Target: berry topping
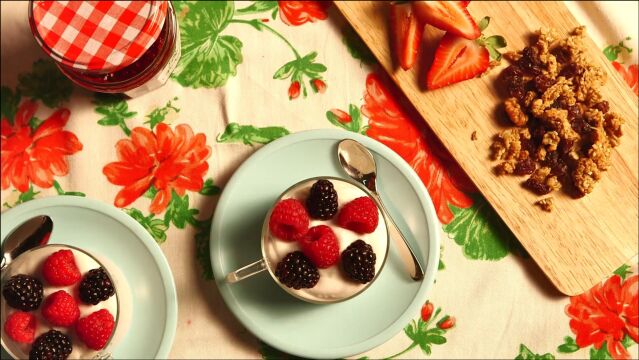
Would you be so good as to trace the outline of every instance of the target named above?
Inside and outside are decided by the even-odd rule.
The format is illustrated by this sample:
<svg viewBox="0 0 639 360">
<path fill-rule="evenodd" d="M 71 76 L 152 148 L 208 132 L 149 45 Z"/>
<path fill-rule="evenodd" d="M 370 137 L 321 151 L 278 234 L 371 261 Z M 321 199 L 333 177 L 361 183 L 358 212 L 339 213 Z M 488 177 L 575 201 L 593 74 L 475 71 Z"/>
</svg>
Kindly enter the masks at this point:
<svg viewBox="0 0 639 360">
<path fill-rule="evenodd" d="M 490 60 L 488 49 L 475 40 L 469 40 L 463 37 L 447 32 L 441 40 L 435 53 L 433 62 L 427 76 L 427 88 L 432 90 L 465 80 L 473 78 L 483 73 L 488 69 Z"/>
<path fill-rule="evenodd" d="M 8 317 L 4 325 L 4 332 L 14 341 L 20 343 L 32 343 L 34 339 L 36 324 L 36 319 L 33 314 L 26 312 L 18 311 L 8 316 Z"/>
<path fill-rule="evenodd" d="M 43 297 L 43 287 L 41 282 L 37 279 L 28 275 L 19 274 L 11 277 L 5 284 L 3 287 L 2 293 L 8 305 L 14 308 L 24 311 L 29 311 L 36 310 L 41 304 Z"/>
<path fill-rule="evenodd" d="M 115 324 L 114 319 L 111 313 L 105 309 L 103 309 L 92 313 L 88 316 L 81 319 L 77 322 L 76 331 L 79 338 L 90 348 L 95 350 L 99 350 L 103 349 L 111 337 Z"/>
<path fill-rule="evenodd" d="M 338 224 L 342 227 L 353 231 L 360 234 L 369 233 L 374 232 L 378 225 L 379 217 L 377 206 L 371 198 L 366 196 L 357 198 L 343 206 L 338 216 Z"/>
<path fill-rule="evenodd" d="M 74 256 L 72 250 L 63 249 L 51 254 L 45 261 L 43 267 L 43 275 L 45 280 L 52 285 L 57 286 L 67 286 L 72 285 L 79 281 L 81 277 L 80 272 L 75 262 Z"/>
<path fill-rule="evenodd" d="M 369 282 L 375 277 L 375 268 L 376 256 L 371 246 L 362 240 L 356 240 L 344 250 L 341 256 L 341 261 L 343 269 L 349 278 L 357 282 L 364 284 Z"/>
<path fill-rule="evenodd" d="M 29 355 L 29 359 L 34 360 L 62 360 L 67 358 L 71 353 L 73 349 L 70 337 L 57 330 L 49 330 L 49 331 L 39 336 L 35 341 Z"/>
<path fill-rule="evenodd" d="M 327 268 L 335 264 L 339 261 L 339 243 L 337 238 L 331 228 L 325 225 L 319 225 L 309 229 L 306 235 L 299 240 L 300 245 L 303 252 L 318 268 Z"/>
<path fill-rule="evenodd" d="M 90 270 L 84 277 L 80 285 L 80 290 L 79 294 L 82 301 L 87 304 L 91 304 L 95 305 L 102 301 L 106 300 L 116 293 L 111 280 L 105 270 L 102 267 Z"/>
<path fill-rule="evenodd" d="M 55 326 L 62 326 L 67 327 L 73 325 L 77 321 L 80 316 L 80 311 L 77 303 L 73 297 L 70 294 L 63 290 L 58 291 L 53 293 L 46 298 L 42 310 L 43 317 L 51 324 Z"/>
<path fill-rule="evenodd" d="M 277 266 L 275 273 L 276 277 L 286 286 L 294 289 L 311 288 L 315 286 L 319 280 L 319 272 L 316 266 L 300 251 L 296 251 L 286 255 L 282 261 Z"/>
<path fill-rule="evenodd" d="M 314 183 L 310 189 L 310 193 L 306 201 L 306 206 L 311 217 L 316 219 L 327 220 L 332 218 L 337 213 L 338 205 L 338 196 L 333 185 L 330 181 L 322 179 Z"/>
<path fill-rule="evenodd" d="M 305 235 L 308 229 L 310 220 L 307 212 L 303 205 L 299 200 L 293 199 L 288 199 L 280 201 L 276 204 L 271 214 L 269 221 L 269 227 L 273 235 L 285 241 L 293 241 L 298 239 Z"/>
</svg>

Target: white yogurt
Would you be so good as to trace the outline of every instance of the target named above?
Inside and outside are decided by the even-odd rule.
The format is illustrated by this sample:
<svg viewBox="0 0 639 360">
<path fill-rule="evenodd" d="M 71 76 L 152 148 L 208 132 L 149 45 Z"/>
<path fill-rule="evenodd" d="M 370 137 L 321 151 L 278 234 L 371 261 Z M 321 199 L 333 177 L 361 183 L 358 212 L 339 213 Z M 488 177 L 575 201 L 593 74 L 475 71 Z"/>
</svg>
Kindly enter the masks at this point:
<svg viewBox="0 0 639 360">
<path fill-rule="evenodd" d="M 363 284 L 352 281 L 342 272 L 340 262 L 326 269 L 319 269 L 320 279 L 314 288 L 296 290 L 291 288 L 287 288 L 297 296 L 316 302 L 330 302 L 345 299 L 353 296 L 365 289 L 368 284 Z M 332 220 L 319 220 L 311 219 L 310 226 L 326 225 L 331 227 L 337 238 L 340 245 L 340 254 L 353 242 L 360 239 L 371 245 L 376 255 L 375 271 L 377 275 L 385 260 L 388 242 L 387 228 L 383 217 L 378 208 L 379 223 L 375 231 L 370 234 L 359 234 L 347 229 L 338 227 L 336 214 Z M 268 265 L 274 273 L 278 263 L 288 254 L 301 249 L 297 242 L 290 242 L 279 239 L 269 232 L 264 245 L 265 254 Z M 329 179 L 333 184 L 338 196 L 338 212 L 342 206 L 355 199 L 367 195 L 364 191 L 353 185 L 344 181 Z M 311 187 L 317 180 L 309 180 L 298 185 L 288 191 L 281 199 L 295 198 L 304 203 L 309 194 Z"/>
<path fill-rule="evenodd" d="M 131 313 L 130 290 L 119 269 L 111 262 L 98 257 L 102 265 L 110 274 L 117 294 L 95 305 L 86 305 L 79 298 L 79 289 L 80 281 L 70 286 L 52 286 L 42 277 L 42 267 L 46 258 L 56 251 L 67 249 L 73 252 L 76 264 L 83 277 L 90 270 L 99 268 L 100 264 L 92 258 L 84 253 L 63 245 L 50 245 L 32 251 L 17 258 L 10 266 L 8 271 L 3 280 L 6 281 L 12 276 L 20 274 L 30 275 L 38 279 L 42 282 L 44 290 L 44 298 L 39 308 L 31 312 L 36 318 L 37 324 L 35 338 L 51 329 L 55 329 L 69 336 L 73 344 L 73 350 L 68 359 L 90 359 L 105 350 L 97 351 L 89 348 L 76 336 L 75 327 L 64 327 L 52 326 L 42 315 L 42 308 L 47 296 L 62 289 L 72 295 L 78 303 L 80 312 L 80 319 L 96 311 L 106 309 L 111 313 L 116 321 L 115 333 L 108 347 L 115 345 L 127 331 L 130 323 Z M 23 344 L 17 343 L 10 339 L 4 331 L 4 326 L 7 316 L 18 310 L 9 306 L 2 297 L 1 311 L 2 309 L 2 337 L 4 345 L 8 347 L 11 352 L 19 358 L 27 358 L 32 344 Z M 120 312 L 118 318 L 118 300 L 120 304 Z"/>
</svg>

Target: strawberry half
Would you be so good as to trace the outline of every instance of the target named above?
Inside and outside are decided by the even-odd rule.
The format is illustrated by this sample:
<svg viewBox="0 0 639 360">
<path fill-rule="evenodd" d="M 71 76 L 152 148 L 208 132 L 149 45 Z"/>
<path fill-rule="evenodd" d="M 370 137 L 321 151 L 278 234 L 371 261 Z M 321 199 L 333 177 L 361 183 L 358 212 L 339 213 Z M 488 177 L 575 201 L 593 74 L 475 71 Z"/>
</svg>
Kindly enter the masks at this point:
<svg viewBox="0 0 639 360">
<path fill-rule="evenodd" d="M 490 59 L 488 50 L 476 41 L 457 36 L 455 34 L 447 32 L 441 40 L 435 53 L 434 60 L 427 76 L 427 87 L 432 90 L 475 77 L 488 69 Z"/>
<path fill-rule="evenodd" d="M 416 1 L 412 3 L 415 13 L 420 20 L 438 28 L 456 35 L 469 39 L 476 39 L 480 37 L 481 31 L 473 19 L 464 5 L 462 1 Z"/>
<path fill-rule="evenodd" d="M 393 2 L 391 5 L 390 17 L 392 36 L 392 40 L 394 44 L 396 60 L 402 69 L 407 70 L 413 66 L 417 57 L 423 33 L 424 23 L 419 23 L 410 3 L 399 3 Z"/>
<path fill-rule="evenodd" d="M 461 6 L 466 7 L 469 5 L 470 1 L 458 1 L 458 2 Z"/>
</svg>

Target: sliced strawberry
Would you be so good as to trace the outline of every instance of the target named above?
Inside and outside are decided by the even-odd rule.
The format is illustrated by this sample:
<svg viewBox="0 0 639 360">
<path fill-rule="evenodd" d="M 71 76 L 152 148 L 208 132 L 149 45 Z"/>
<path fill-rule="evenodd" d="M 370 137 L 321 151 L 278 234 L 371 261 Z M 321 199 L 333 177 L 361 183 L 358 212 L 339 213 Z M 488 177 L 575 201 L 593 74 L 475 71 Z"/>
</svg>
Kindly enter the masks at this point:
<svg viewBox="0 0 639 360">
<path fill-rule="evenodd" d="M 469 39 L 477 39 L 482 33 L 466 8 L 460 1 L 416 1 L 412 3 L 414 11 L 420 20 L 438 28 L 463 37 Z"/>
<path fill-rule="evenodd" d="M 424 25 L 423 23 L 419 23 L 410 3 L 391 3 L 391 10 L 390 14 L 391 28 L 394 45 L 396 59 L 402 69 L 407 70 L 411 68 L 415 62 L 419 49 L 422 37 Z"/>
<path fill-rule="evenodd" d="M 471 1 L 470 0 L 468 1 L 458 1 L 459 4 L 463 7 L 467 7 Z"/>
<path fill-rule="evenodd" d="M 435 89 L 472 78 L 486 71 L 489 65 L 489 53 L 487 49 L 479 44 L 474 40 L 466 39 L 447 32 L 441 40 L 435 53 L 434 60 L 427 76 L 427 83 L 428 89 Z"/>
</svg>

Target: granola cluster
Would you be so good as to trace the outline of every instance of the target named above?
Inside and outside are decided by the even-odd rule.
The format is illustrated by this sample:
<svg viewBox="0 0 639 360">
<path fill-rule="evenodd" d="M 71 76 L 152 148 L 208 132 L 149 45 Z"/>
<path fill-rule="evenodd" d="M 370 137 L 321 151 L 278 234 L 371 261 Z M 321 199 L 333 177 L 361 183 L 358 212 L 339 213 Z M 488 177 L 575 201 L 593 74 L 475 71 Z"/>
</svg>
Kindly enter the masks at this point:
<svg viewBox="0 0 639 360">
<path fill-rule="evenodd" d="M 500 161 L 495 169 L 498 174 L 529 175 L 523 185 L 538 195 L 544 195 L 561 188 L 575 197 L 581 197 L 591 192 L 604 171 L 609 167 L 611 149 L 619 144 L 619 139 L 622 135 L 621 127 L 624 121 L 618 114 L 610 111 L 608 102 L 602 98 L 599 89 L 606 81 L 606 75 L 600 68 L 593 65 L 586 56 L 583 44 L 584 27 L 577 27 L 568 38 L 559 39 L 553 30 L 540 30 L 537 42 L 521 51 L 508 53 L 504 56 L 512 63 L 501 74 L 507 95 L 504 105 L 505 111 L 514 126 L 497 135 L 491 147 L 493 160 Z"/>
</svg>

